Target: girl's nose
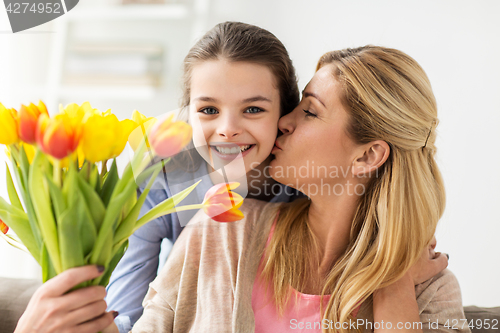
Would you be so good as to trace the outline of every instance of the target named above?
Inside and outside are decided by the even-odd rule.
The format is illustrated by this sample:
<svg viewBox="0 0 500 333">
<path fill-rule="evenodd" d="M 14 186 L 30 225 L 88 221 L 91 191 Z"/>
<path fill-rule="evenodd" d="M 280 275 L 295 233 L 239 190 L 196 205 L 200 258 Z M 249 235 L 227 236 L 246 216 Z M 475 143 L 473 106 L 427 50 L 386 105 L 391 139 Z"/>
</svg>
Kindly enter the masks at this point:
<svg viewBox="0 0 500 333">
<path fill-rule="evenodd" d="M 231 139 L 236 137 L 241 134 L 243 130 L 242 131 L 241 121 L 231 114 L 228 114 L 223 117 L 221 117 L 219 126 L 217 128 L 217 134 L 221 137 L 225 139 Z"/>
</svg>

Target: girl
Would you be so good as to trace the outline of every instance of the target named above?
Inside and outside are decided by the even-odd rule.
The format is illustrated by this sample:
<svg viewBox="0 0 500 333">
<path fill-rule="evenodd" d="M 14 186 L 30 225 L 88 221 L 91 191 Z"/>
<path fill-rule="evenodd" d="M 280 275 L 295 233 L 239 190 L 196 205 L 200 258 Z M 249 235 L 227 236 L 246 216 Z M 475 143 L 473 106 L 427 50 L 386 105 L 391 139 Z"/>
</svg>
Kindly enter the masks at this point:
<svg viewBox="0 0 500 333">
<path fill-rule="evenodd" d="M 212 185 L 226 181 L 222 175 L 212 171 L 223 167 L 226 178 L 248 185 L 239 188 L 247 197 L 274 202 L 289 202 L 298 194 L 266 176 L 263 171 L 269 164 L 271 157 L 270 153 L 277 135 L 277 124 L 279 117 L 288 113 L 298 104 L 299 96 L 294 67 L 283 44 L 272 33 L 258 27 L 238 22 L 225 22 L 217 25 L 198 41 L 184 59 L 184 91 L 181 118 L 188 119 L 193 127 L 193 143 L 183 155 L 176 158 L 166 177 L 168 182 L 160 175 L 143 207 L 143 214 L 153 206 L 201 179 L 202 183 L 183 201 L 182 205 L 201 203 L 205 194 Z M 174 243 L 186 224 L 194 215 L 196 211 L 187 211 L 161 217 L 138 230 L 129 240 L 129 248 L 113 273 L 107 288 L 108 309 L 117 310 L 120 314 L 115 320 L 121 332 L 128 332 L 142 313 L 142 302 L 150 284 L 156 276 L 158 269 L 167 258 L 160 258 L 161 241 L 166 238 Z"/>
</svg>

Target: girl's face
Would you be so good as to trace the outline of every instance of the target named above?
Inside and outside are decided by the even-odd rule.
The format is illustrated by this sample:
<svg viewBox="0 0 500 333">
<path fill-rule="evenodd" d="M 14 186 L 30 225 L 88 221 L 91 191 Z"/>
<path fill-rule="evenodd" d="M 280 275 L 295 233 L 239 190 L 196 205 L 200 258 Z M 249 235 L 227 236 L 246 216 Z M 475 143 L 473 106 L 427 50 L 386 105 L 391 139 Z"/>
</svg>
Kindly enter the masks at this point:
<svg viewBox="0 0 500 333">
<path fill-rule="evenodd" d="M 301 102 L 292 112 L 279 120 L 279 129 L 284 133 L 276 141 L 276 147 L 272 150 L 276 158 L 270 163 L 271 168 L 270 173 L 275 180 L 295 188 L 310 196 L 316 190 L 320 191 L 335 190 L 337 194 L 341 189 L 347 190 L 344 186 L 348 177 L 354 156 L 358 153 L 355 142 L 346 135 L 346 127 L 348 123 L 348 115 L 340 99 L 342 90 L 340 84 L 332 76 L 333 65 L 327 65 L 318 70 L 304 90 Z"/>
<path fill-rule="evenodd" d="M 273 147 L 277 136 L 277 125 L 280 115 L 280 94 L 275 85 L 275 80 L 271 71 L 263 65 L 245 62 L 232 62 L 225 60 L 203 61 L 192 68 L 189 120 L 193 128 L 193 141 L 195 146 L 206 161 L 217 170 L 223 163 L 227 172 L 234 177 L 241 177 L 268 158 Z"/>
</svg>

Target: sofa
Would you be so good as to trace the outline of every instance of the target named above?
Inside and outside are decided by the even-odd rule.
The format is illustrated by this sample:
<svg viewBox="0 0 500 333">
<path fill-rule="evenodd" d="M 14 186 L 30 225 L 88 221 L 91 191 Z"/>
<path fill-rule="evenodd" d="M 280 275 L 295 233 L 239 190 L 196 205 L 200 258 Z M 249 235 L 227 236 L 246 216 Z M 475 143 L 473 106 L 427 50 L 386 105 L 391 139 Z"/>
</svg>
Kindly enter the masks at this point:
<svg viewBox="0 0 500 333">
<path fill-rule="evenodd" d="M 0 333 L 12 333 L 18 320 L 24 311 L 28 302 L 35 290 L 42 284 L 38 280 L 0 278 Z M 465 306 L 464 311 L 468 321 L 473 320 L 475 324 L 479 322 L 484 323 L 487 318 L 491 324 L 495 319 L 497 323 L 496 328 L 485 329 L 484 327 L 480 328 L 475 327 L 471 329 L 472 333 L 500 333 L 500 307 L 488 308 L 473 306 Z"/>
</svg>

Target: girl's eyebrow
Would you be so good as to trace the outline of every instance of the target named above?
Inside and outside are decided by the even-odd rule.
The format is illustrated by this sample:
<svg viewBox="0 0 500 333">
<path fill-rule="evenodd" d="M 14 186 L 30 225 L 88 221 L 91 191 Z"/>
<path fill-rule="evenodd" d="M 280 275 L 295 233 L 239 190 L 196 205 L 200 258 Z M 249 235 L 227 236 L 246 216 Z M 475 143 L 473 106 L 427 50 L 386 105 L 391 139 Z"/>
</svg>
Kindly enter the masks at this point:
<svg viewBox="0 0 500 333">
<path fill-rule="evenodd" d="M 260 95 L 252 97 L 243 100 L 242 103 L 250 103 L 259 101 L 263 101 L 271 103 L 273 102 L 268 98 Z M 194 97 L 193 102 L 199 101 L 208 102 L 212 102 L 217 103 L 220 101 L 219 100 L 212 97 L 205 96 L 201 96 L 196 98 L 195 99 Z"/>
<path fill-rule="evenodd" d="M 271 103 L 273 102 L 270 99 L 260 95 L 259 95 L 257 96 L 256 96 L 243 100 L 243 103 L 249 103 L 259 101 L 265 101 Z"/>
<path fill-rule="evenodd" d="M 194 99 L 193 98 L 193 102 L 197 101 L 212 102 L 220 102 L 216 99 L 211 97 L 204 96 L 200 96 L 202 97 L 198 97 Z"/>
</svg>

